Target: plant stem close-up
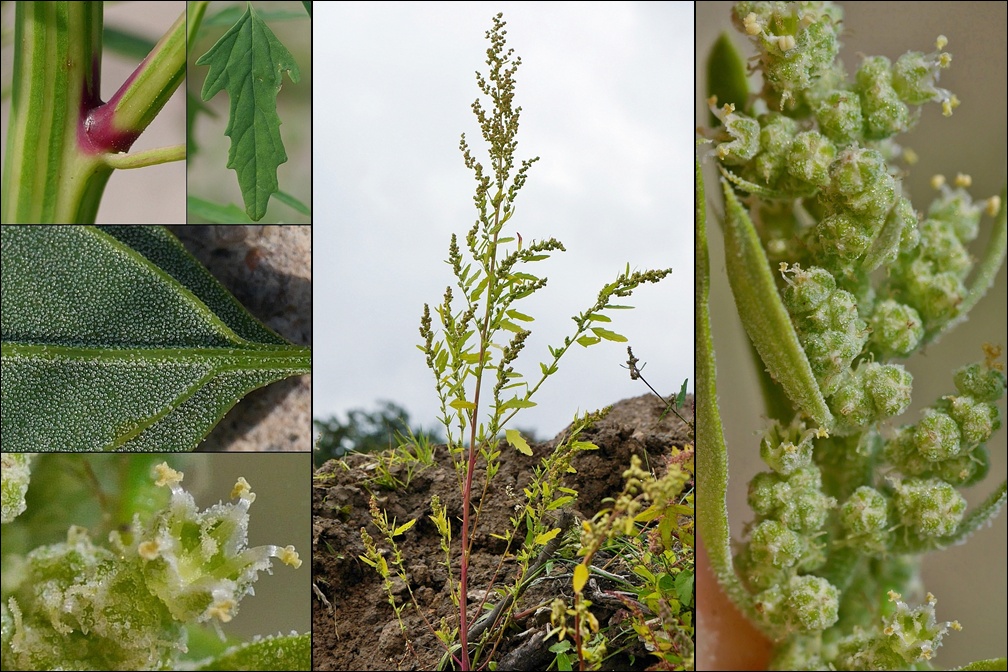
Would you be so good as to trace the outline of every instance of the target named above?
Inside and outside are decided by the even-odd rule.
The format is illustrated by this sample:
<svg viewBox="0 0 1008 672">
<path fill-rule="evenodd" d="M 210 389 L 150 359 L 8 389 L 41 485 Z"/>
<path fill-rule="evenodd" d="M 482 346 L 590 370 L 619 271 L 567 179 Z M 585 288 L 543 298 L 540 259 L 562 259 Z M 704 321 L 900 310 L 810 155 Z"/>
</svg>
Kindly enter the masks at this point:
<svg viewBox="0 0 1008 672">
<path fill-rule="evenodd" d="M 162 3 L 147 16 L 158 36 L 151 40 L 145 36 L 152 27 L 146 23 L 141 28 L 121 29 L 141 7 L 129 7 L 125 13 L 109 10 L 110 22 L 106 27 L 104 2 L 18 2 L 4 8 L 4 24 L 13 27 L 14 41 L 5 56 L 4 80 L 10 82 L 9 108 L 5 100 L 2 222 L 7 223 L 95 223 L 107 186 L 116 169 L 129 170 L 180 161 L 186 157 L 183 135 L 168 135 L 164 145 L 134 144 L 162 111 L 185 77 L 185 3 Z M 150 203 L 144 202 L 143 215 L 134 210 L 131 221 L 152 222 L 171 214 L 149 210 Z M 113 180 L 115 199 L 130 200 L 131 181 Z M 145 171 L 162 180 L 174 172 Z M 183 108 L 177 103 L 169 107 L 177 119 Z M 103 218 L 127 216 L 112 209 Z M 130 64 L 125 71 L 116 65 L 124 61 Z M 123 34 L 133 36 L 125 48 Z M 127 52 L 125 57 L 111 56 L 116 52 Z M 170 131 L 171 124 L 158 124 Z"/>
</svg>

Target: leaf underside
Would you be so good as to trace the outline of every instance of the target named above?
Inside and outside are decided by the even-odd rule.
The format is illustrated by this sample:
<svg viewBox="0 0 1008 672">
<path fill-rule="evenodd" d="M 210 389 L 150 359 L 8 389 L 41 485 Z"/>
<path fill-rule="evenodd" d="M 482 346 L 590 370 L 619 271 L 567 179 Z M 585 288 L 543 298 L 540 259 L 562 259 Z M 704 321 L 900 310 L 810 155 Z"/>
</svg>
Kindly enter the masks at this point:
<svg viewBox="0 0 1008 672">
<path fill-rule="evenodd" d="M 307 633 L 299 635 L 277 636 L 259 638 L 254 641 L 234 646 L 212 660 L 201 663 L 195 670 L 311 670 L 311 634 Z"/>
<path fill-rule="evenodd" d="M 191 451 L 243 395 L 270 382 L 311 371 L 309 349 L 292 345 L 257 321 L 163 227 L 41 227 L 5 227 L 2 240 L 2 441 L 3 452 L 86 451 Z"/>
<path fill-rule="evenodd" d="M 283 73 L 287 72 L 293 83 L 300 82 L 300 72 L 295 59 L 249 4 L 244 14 L 196 63 L 210 68 L 201 92 L 202 100 L 209 100 L 222 90 L 226 90 L 229 97 L 230 119 L 224 134 L 231 138 L 227 167 L 235 169 L 248 216 L 258 222 L 265 215 L 271 195 L 278 191 L 277 168 L 287 160 L 279 129 L 281 122 L 276 112 L 277 95 L 282 85 Z"/>
</svg>

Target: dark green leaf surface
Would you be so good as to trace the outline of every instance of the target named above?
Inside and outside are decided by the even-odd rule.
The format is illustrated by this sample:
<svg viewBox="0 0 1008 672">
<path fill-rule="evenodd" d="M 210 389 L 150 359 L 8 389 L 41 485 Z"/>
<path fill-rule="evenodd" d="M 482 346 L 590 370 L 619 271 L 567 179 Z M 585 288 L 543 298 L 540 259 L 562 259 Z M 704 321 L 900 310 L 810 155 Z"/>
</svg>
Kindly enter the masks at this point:
<svg viewBox="0 0 1008 672">
<path fill-rule="evenodd" d="M 265 215 L 270 196 L 278 190 L 277 167 L 288 160 L 279 131 L 281 122 L 276 112 L 276 98 L 282 84 L 283 73 L 287 72 L 294 83 L 300 81 L 300 71 L 293 57 L 249 4 L 245 13 L 196 64 L 209 66 L 210 70 L 201 92 L 202 99 L 209 100 L 223 89 L 227 91 L 230 103 L 230 118 L 225 133 L 232 139 L 227 166 L 236 170 L 248 216 L 258 222 Z"/>
<path fill-rule="evenodd" d="M 4 227 L 2 237 L 2 448 L 4 452 L 133 450 L 150 451 L 184 451 L 193 449 L 233 405 L 249 391 L 287 377 L 310 372 L 309 349 L 291 345 L 254 318 L 162 227 Z"/>
</svg>

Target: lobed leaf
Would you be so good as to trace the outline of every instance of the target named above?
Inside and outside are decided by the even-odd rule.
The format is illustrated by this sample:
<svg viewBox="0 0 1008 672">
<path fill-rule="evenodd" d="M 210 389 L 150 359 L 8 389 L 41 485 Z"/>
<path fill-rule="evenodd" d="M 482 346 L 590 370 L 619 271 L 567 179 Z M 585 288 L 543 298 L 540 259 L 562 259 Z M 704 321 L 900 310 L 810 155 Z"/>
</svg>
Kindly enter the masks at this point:
<svg viewBox="0 0 1008 672">
<path fill-rule="evenodd" d="M 239 399 L 252 390 L 288 376 L 310 373 L 310 350 L 289 343 L 256 320 L 163 227 L 60 227 L 30 226 L 4 228 L 2 240 L 2 432 L 3 452 L 88 451 L 191 451 Z"/>
<path fill-rule="evenodd" d="M 257 222 L 265 215 L 270 196 L 278 191 L 277 169 L 287 158 L 279 130 L 281 122 L 276 112 L 276 97 L 282 85 L 283 72 L 287 72 L 293 83 L 300 81 L 300 71 L 293 57 L 249 3 L 244 14 L 196 63 L 210 68 L 201 93 L 203 100 L 210 99 L 222 90 L 227 90 L 230 103 L 230 118 L 225 133 L 232 139 L 227 166 L 236 170 L 248 217 Z"/>
<path fill-rule="evenodd" d="M 532 455 L 532 451 L 526 440 L 521 435 L 519 431 L 514 429 L 507 429 L 505 432 L 508 443 L 514 447 L 520 452 L 525 455 L 530 456 Z"/>
</svg>

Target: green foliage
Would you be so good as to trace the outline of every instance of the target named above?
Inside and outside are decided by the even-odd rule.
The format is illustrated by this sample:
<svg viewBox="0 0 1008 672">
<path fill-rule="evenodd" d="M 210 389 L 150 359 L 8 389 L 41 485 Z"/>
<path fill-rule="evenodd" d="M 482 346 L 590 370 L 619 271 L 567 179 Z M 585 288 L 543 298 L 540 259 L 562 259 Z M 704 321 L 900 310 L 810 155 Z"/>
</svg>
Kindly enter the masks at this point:
<svg viewBox="0 0 1008 672">
<path fill-rule="evenodd" d="M 698 415 L 701 424 L 699 489 L 702 497 L 700 523 L 717 577 L 738 608 L 775 643 L 773 665 L 781 669 L 900 669 L 926 667 L 954 622 L 936 622 L 934 596 L 915 607 L 901 600 L 917 580 L 917 554 L 959 542 L 998 513 L 1006 499 L 1004 483 L 984 502 L 969 509 L 960 489 L 984 478 L 989 461 L 985 444 L 1001 424 L 1000 402 L 1006 390 L 997 347 L 985 346 L 986 359 L 954 372 L 955 393 L 945 395 L 910 425 L 886 426 L 910 407 L 913 377 L 898 360 L 919 351 L 964 319 L 1006 257 L 1006 212 L 1002 197 L 975 202 L 968 192 L 970 178 L 960 175 L 951 186 L 939 175 L 931 182 L 938 195 L 920 216 L 904 193 L 896 137 L 916 124 L 919 105 L 936 101 L 946 117 L 960 104 L 955 95 L 935 84 L 951 60 L 941 35 L 932 54 L 909 52 L 895 61 L 866 55 L 851 82 L 837 58 L 844 12 L 831 2 L 801 3 L 738 2 L 732 12 L 733 24 L 753 42 L 764 87 L 759 95 L 718 109 L 718 99 L 707 100 L 716 121 L 704 134 L 723 178 L 725 261 L 737 312 L 752 344 L 757 368 L 768 372 L 762 381 L 766 408 L 774 419 L 762 438 L 759 455 L 770 468 L 750 481 L 748 499 L 755 516 L 733 558 L 724 503 L 727 454 L 716 392 L 707 296 L 706 219 L 702 176 L 697 162 L 697 203 L 699 348 Z M 726 91 L 741 76 L 742 60 L 725 58 L 724 37 L 714 46 L 708 91 Z M 984 212 L 996 219 L 992 239 L 978 264 L 966 247 L 976 239 Z"/>
<path fill-rule="evenodd" d="M 380 401 L 376 410 L 352 409 L 346 413 L 346 421 L 334 416 L 328 419 L 316 419 L 313 423 L 317 433 L 314 450 L 316 468 L 328 460 L 342 457 L 350 453 L 370 453 L 399 447 L 411 443 L 426 446 L 443 440 L 436 431 L 427 431 L 412 425 L 407 411 L 396 403 L 389 401 Z"/>
<path fill-rule="evenodd" d="M 539 375 L 528 382 L 515 365 L 529 335 L 534 317 L 520 310 L 518 304 L 546 286 L 546 278 L 532 272 L 530 266 L 566 249 L 554 238 L 526 241 L 505 231 L 515 212 L 516 199 L 537 157 L 516 163 L 517 137 L 521 108 L 514 104 L 516 72 L 522 61 L 506 48 L 505 23 L 499 13 L 487 33 L 486 74 L 476 73 L 476 82 L 482 96 L 471 105 L 489 154 L 489 169 L 478 159 L 463 134 L 459 146 L 465 164 L 475 178 L 476 221 L 462 241 L 453 233 L 448 249 L 448 264 L 455 279 L 433 311 L 425 304 L 420 324 L 421 350 L 434 377 L 448 448 L 456 467 L 463 509 L 457 583 L 453 569 L 450 529 L 440 504 L 434 503 L 432 520 L 441 532 L 449 574 L 448 589 L 459 605 L 458 646 L 453 646 L 454 629 L 445 624 L 437 633 L 448 649 L 445 659 L 466 670 L 494 647 L 481 644 L 499 640 L 504 631 L 489 618 L 484 624 L 469 625 L 467 615 L 469 554 L 482 501 L 473 482 L 478 460 L 485 465 L 484 491 L 500 467 L 503 433 L 506 443 L 527 456 L 533 452 L 527 438 L 509 424 L 521 409 L 535 406 L 534 396 L 546 379 L 557 371 L 559 359 L 576 343 L 587 348 L 604 340 L 624 343 L 627 338 L 603 325 L 612 321 L 606 312 L 628 307 L 616 303 L 641 285 L 662 280 L 671 270 L 631 271 L 629 266 L 599 292 L 595 304 L 573 317 L 576 328 L 559 346 L 550 346 L 548 359 L 539 363 Z M 544 566 L 559 542 L 570 512 L 561 510 L 559 524 L 545 519 L 543 513 L 570 503 L 576 494 L 558 486 L 564 470 L 556 470 L 575 450 L 588 449 L 587 442 L 561 442 L 552 459 L 545 457 L 533 483 L 525 490 L 528 507 L 511 521 L 515 528 L 526 525 L 525 535 L 512 530 L 494 533 L 509 543 L 501 561 L 510 554 L 511 542 L 517 537 L 526 540 L 517 554 L 522 564 L 514 585 L 495 607 L 497 613 L 510 607 L 521 593 L 530 574 Z M 380 530 L 382 513 L 371 515 Z"/>
<path fill-rule="evenodd" d="M 232 139 L 227 166 L 236 171 L 248 215 L 254 221 L 259 221 L 265 215 L 270 196 L 279 190 L 276 172 L 278 166 L 287 160 L 279 130 L 281 122 L 276 112 L 276 99 L 282 85 L 282 79 L 285 71 L 295 85 L 300 79 L 300 71 L 293 57 L 249 3 L 245 12 L 238 20 L 195 64 L 210 67 L 201 94 L 204 102 L 225 89 L 230 99 L 230 118 L 225 132 Z"/>
<path fill-rule="evenodd" d="M 310 637 L 293 635 L 253 641 L 243 648 L 207 647 L 189 639 L 190 630 L 203 624 L 228 623 L 237 613 L 240 602 L 250 594 L 260 572 L 270 572 L 274 557 L 295 568 L 302 564 L 293 546 L 248 546 L 249 509 L 256 496 L 240 476 L 230 495 L 235 502 L 199 510 L 191 494 L 180 486 L 184 475 L 153 456 L 84 456 L 46 455 L 35 457 L 30 493 L 28 509 L 19 517 L 4 521 L 2 645 L 0 652 L 4 669 L 94 669 L 99 670 L 192 669 L 197 657 L 206 656 L 199 669 L 310 669 Z M 3 469 L 5 491 L 9 480 L 6 454 Z M 61 538 L 53 536 L 62 524 Z"/>
<path fill-rule="evenodd" d="M 643 469 L 638 455 L 631 455 L 631 465 L 623 474 L 625 484 L 621 493 L 611 500 L 611 506 L 597 512 L 590 521 L 584 521 L 577 555 L 584 557 L 573 573 L 574 605 L 569 607 L 559 597 L 553 602 L 552 631 L 561 641 L 570 634 L 582 669 L 596 669 L 609 648 L 628 636 L 639 638 L 658 660 L 654 669 L 684 670 L 693 669 L 695 609 L 694 592 L 695 563 L 693 548 L 694 493 L 690 483 L 694 469 L 693 446 L 668 455 L 661 478 Z M 592 563 L 593 557 L 603 548 L 628 565 L 632 573 L 627 586 L 636 595 L 636 600 L 623 599 L 631 625 L 630 630 L 606 634 L 591 610 L 592 603 L 586 594 L 585 586 L 590 574 L 600 571 Z M 574 617 L 574 624 L 568 623 L 568 617 Z"/>
<path fill-rule="evenodd" d="M 3 380 L 2 421 L 3 451 L 191 451 L 241 397 L 254 388 L 310 370 L 308 348 L 291 345 L 256 320 L 190 255 L 167 229 L 156 227 L 35 227 L 7 227 L 2 237 Z"/>
</svg>

